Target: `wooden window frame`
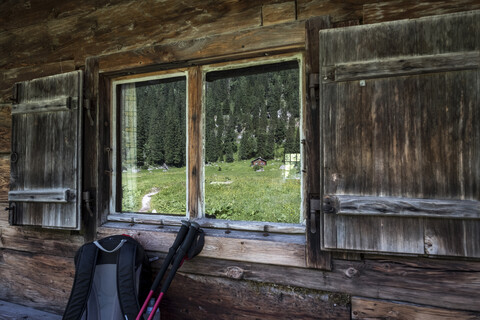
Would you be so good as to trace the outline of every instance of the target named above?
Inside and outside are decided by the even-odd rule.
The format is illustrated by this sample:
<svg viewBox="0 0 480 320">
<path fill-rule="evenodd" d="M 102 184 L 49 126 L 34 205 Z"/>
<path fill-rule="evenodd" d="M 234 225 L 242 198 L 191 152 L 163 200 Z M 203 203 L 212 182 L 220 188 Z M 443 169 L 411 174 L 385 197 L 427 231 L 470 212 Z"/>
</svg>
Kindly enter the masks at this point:
<svg viewBox="0 0 480 320">
<path fill-rule="evenodd" d="M 109 79 L 110 85 L 109 98 L 110 139 L 110 147 L 111 156 L 107 170 L 110 174 L 110 188 L 108 212 L 105 221 L 115 222 L 128 221 L 135 223 L 178 226 L 182 219 L 195 219 L 204 227 L 219 229 L 227 229 L 247 231 L 265 231 L 292 234 L 304 234 L 307 204 L 304 196 L 305 192 L 304 181 L 305 170 L 302 170 L 301 185 L 301 201 L 299 219 L 299 223 L 287 223 L 248 221 L 239 221 L 210 219 L 205 217 L 204 188 L 204 142 L 205 108 L 204 104 L 205 88 L 205 77 L 208 72 L 223 70 L 230 70 L 289 61 L 298 61 L 299 71 L 300 115 L 302 120 L 301 131 L 301 139 L 303 139 L 303 119 L 305 104 L 305 88 L 304 83 L 305 73 L 304 54 L 300 52 L 288 53 L 221 62 L 216 61 L 191 67 L 181 67 L 131 75 L 114 76 Z M 118 107 L 117 86 L 126 83 L 171 77 L 185 76 L 187 80 L 187 185 L 186 216 L 162 214 L 119 213 L 118 190 L 120 178 L 117 172 L 120 165 L 117 156 L 119 151 L 118 136 L 120 129 Z"/>
</svg>

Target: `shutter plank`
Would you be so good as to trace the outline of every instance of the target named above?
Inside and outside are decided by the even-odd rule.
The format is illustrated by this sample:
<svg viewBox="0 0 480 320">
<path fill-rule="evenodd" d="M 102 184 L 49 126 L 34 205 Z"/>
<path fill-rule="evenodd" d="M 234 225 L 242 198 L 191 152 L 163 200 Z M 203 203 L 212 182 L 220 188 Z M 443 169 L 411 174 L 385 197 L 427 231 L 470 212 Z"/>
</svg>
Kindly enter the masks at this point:
<svg viewBox="0 0 480 320">
<path fill-rule="evenodd" d="M 425 223 L 425 253 L 433 255 L 439 255 L 456 256 L 480 258 L 480 220 L 448 220 L 428 219 Z"/>
<path fill-rule="evenodd" d="M 17 85 L 18 103 L 12 107 L 13 130 L 12 141 L 12 151 L 17 155 L 18 159 L 11 169 L 12 174 L 10 199 L 16 206 L 13 222 L 20 225 L 36 225 L 49 228 L 79 229 L 79 209 L 80 203 L 78 197 L 72 199 L 72 195 L 78 195 L 80 183 L 79 159 L 81 143 L 79 129 L 81 124 L 83 72 L 78 71 L 22 82 Z"/>
<path fill-rule="evenodd" d="M 480 216 L 480 107 L 480 40 L 477 35 L 480 28 L 480 11 L 337 29 L 320 31 L 320 57 L 324 57 L 320 65 L 322 145 L 321 149 L 323 194 L 336 197 L 339 209 L 323 206 L 323 247 L 331 249 L 477 257 L 478 229 L 477 223 Z M 443 237 L 443 233 L 457 234 Z"/>
</svg>

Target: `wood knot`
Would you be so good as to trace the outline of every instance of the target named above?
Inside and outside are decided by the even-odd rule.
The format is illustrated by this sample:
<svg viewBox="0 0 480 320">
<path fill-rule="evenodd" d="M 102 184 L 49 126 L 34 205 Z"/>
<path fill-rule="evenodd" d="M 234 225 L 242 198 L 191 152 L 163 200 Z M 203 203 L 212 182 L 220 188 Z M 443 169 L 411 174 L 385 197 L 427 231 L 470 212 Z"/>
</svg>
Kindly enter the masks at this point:
<svg viewBox="0 0 480 320">
<path fill-rule="evenodd" d="M 355 268 L 351 267 L 349 268 L 345 271 L 345 275 L 349 278 L 351 278 L 355 276 L 358 272 Z"/>
<path fill-rule="evenodd" d="M 244 274 L 244 270 L 242 268 L 234 266 L 230 267 L 227 267 L 226 271 L 226 275 L 228 278 L 237 279 L 242 279 Z"/>
</svg>

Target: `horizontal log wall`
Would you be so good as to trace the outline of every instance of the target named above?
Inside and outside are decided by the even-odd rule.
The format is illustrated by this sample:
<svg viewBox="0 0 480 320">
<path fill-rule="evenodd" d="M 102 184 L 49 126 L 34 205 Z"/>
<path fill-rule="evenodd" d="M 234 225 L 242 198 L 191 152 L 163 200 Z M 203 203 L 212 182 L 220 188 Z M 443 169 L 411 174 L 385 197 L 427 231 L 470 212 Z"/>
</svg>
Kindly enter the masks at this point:
<svg viewBox="0 0 480 320">
<path fill-rule="evenodd" d="M 159 63 L 200 61 L 205 57 L 220 58 L 224 55 L 247 57 L 253 53 L 281 47 L 292 51 L 303 50 L 305 38 L 305 20 L 315 16 L 330 15 L 334 26 L 352 25 L 479 9 L 480 5 L 476 0 L 448 1 L 422 1 L 400 0 L 379 2 L 375 0 L 303 0 L 289 1 L 277 0 L 243 1 L 224 0 L 212 2 L 199 0 L 184 2 L 170 0 L 162 2 L 125 0 L 79 1 L 62 1 L 58 0 L 36 1 L 21 0 L 0 2 L 0 138 L 0 293 L 0 298 L 61 314 L 67 300 L 74 274 L 73 254 L 84 241 L 84 236 L 77 232 L 44 230 L 35 228 L 9 227 L 7 205 L 9 173 L 12 87 L 15 82 L 85 68 L 85 59 L 91 56 L 100 56 L 99 70 L 114 72 Z M 165 300 L 165 318 L 209 319 L 213 313 L 228 318 L 305 318 L 355 319 L 381 317 L 395 308 L 389 301 L 371 309 L 369 299 L 398 300 L 436 307 L 433 314 L 464 318 L 477 318 L 480 311 L 478 300 L 480 278 L 480 262 L 471 262 L 367 256 L 362 260 L 333 260 L 331 273 L 306 268 L 299 262 L 290 267 L 281 262 L 274 265 L 254 258 L 234 259 L 226 254 L 221 260 L 217 253 L 209 256 L 205 255 L 186 263 L 175 280 Z M 164 249 L 145 241 L 149 254 L 162 256 Z M 303 259 L 305 254 L 303 246 L 298 244 L 290 251 L 292 256 Z M 408 315 L 415 311 L 429 312 L 406 304 L 401 311 Z M 188 285 L 199 298 L 186 295 L 183 288 Z M 123 230 L 102 228 L 99 235 Z M 436 229 L 432 228 L 428 233 L 434 240 Z M 127 229 L 142 241 L 142 235 Z M 152 52 L 157 53 L 157 59 L 149 58 Z M 228 245 L 239 248 L 232 239 Z M 350 295 L 365 297 L 350 300 Z M 267 49 L 261 45 L 269 38 Z"/>
</svg>

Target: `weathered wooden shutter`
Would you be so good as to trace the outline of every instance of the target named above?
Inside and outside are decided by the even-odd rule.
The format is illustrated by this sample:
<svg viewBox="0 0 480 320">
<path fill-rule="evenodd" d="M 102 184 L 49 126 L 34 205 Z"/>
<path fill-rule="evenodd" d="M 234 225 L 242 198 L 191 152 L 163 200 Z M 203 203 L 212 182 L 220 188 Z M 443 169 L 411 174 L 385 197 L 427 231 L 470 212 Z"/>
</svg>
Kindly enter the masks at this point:
<svg viewBox="0 0 480 320">
<path fill-rule="evenodd" d="M 47 228 L 80 229 L 80 208 L 81 122 L 83 82 L 83 75 L 82 70 L 18 83 L 14 87 L 15 102 L 12 107 L 12 145 L 10 187 L 9 198 L 11 211 L 10 222 L 15 225 L 33 225 Z"/>
<path fill-rule="evenodd" d="M 432 255 L 480 257 L 480 26 L 480 11 L 320 31 L 320 65 L 321 151 L 322 167 L 321 180 L 323 199 L 323 248 L 327 250 L 347 250 Z"/>
</svg>

